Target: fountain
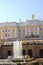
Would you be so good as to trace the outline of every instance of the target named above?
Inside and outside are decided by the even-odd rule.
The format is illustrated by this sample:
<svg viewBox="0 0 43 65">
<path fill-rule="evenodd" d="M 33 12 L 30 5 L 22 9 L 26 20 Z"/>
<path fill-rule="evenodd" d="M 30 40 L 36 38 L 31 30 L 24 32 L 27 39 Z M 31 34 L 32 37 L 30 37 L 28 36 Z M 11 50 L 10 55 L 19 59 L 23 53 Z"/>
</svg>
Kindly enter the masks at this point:
<svg viewBox="0 0 43 65">
<path fill-rule="evenodd" d="M 22 41 L 19 41 L 17 40 L 13 42 L 13 58 L 16 59 L 22 59 L 23 58 L 22 51 Z"/>
<path fill-rule="evenodd" d="M 28 62 L 30 58 L 28 59 L 29 58 L 24 58 L 22 54 L 22 41 L 15 40 L 17 41 L 13 41 L 13 56 L 12 61 L 17 64 L 19 65 L 22 64 L 20 65 L 24 64 L 28 64 L 26 63 Z"/>
</svg>

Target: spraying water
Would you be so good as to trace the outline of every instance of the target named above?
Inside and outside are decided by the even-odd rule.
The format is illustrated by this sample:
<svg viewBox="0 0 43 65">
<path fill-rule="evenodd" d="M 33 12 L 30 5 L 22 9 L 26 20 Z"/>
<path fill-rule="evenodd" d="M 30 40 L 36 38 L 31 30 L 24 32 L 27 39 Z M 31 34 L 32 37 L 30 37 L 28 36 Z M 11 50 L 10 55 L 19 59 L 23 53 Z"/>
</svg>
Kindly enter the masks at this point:
<svg viewBox="0 0 43 65">
<path fill-rule="evenodd" d="M 17 40 L 13 42 L 13 58 L 23 58 L 22 51 L 22 41 L 19 41 Z"/>
</svg>

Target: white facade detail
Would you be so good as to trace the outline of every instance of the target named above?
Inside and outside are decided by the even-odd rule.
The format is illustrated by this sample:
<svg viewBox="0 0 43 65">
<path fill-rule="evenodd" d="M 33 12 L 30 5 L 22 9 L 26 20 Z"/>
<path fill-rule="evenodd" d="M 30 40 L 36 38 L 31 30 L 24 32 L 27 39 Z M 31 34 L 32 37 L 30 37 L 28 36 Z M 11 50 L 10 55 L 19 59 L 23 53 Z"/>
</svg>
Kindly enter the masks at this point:
<svg viewBox="0 0 43 65">
<path fill-rule="evenodd" d="M 25 28 L 25 37 L 27 34 L 27 28 Z"/>
<path fill-rule="evenodd" d="M 39 27 L 34 27 L 34 35 L 39 35 Z"/>
<path fill-rule="evenodd" d="M 26 36 L 30 36 L 30 28 L 25 28 L 25 34 Z"/>
<path fill-rule="evenodd" d="M 1 39 L 4 39 L 5 37 L 4 29 L 2 29 L 1 32 Z"/>
<path fill-rule="evenodd" d="M 17 28 L 15 28 L 15 37 L 19 36 L 17 35 L 18 33 L 17 32 Z"/>
</svg>

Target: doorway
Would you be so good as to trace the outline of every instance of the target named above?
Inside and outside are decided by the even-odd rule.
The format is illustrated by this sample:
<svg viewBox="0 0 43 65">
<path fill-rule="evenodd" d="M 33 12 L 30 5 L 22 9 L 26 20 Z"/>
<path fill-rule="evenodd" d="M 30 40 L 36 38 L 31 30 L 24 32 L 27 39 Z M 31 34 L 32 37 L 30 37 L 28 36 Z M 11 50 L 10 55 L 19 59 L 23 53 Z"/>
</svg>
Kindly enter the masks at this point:
<svg viewBox="0 0 43 65">
<path fill-rule="evenodd" d="M 26 50 L 23 49 L 22 52 L 24 57 L 26 54 Z"/>
<path fill-rule="evenodd" d="M 43 58 L 43 49 L 40 49 L 39 52 L 40 52 L 39 55 L 40 53 L 40 58 Z"/>
<path fill-rule="evenodd" d="M 31 58 L 32 56 L 32 50 L 30 48 L 27 53 Z"/>
<path fill-rule="evenodd" d="M 11 56 L 11 50 L 8 50 L 8 56 Z"/>
</svg>

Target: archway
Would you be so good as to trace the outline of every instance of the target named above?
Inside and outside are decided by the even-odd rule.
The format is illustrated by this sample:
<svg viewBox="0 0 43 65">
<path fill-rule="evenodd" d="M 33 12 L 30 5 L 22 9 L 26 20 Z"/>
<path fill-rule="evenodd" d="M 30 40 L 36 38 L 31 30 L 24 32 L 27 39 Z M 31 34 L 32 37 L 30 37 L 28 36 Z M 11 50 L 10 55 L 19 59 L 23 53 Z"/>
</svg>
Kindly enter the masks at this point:
<svg viewBox="0 0 43 65">
<path fill-rule="evenodd" d="M 39 55 L 40 53 L 40 58 L 43 58 L 43 49 L 40 49 L 39 52 L 40 52 Z"/>
<path fill-rule="evenodd" d="M 31 58 L 32 56 L 32 50 L 30 48 L 27 53 Z"/>
<path fill-rule="evenodd" d="M 11 56 L 11 50 L 8 50 L 8 56 Z"/>
<path fill-rule="evenodd" d="M 24 57 L 26 54 L 26 50 L 24 49 L 22 51 Z"/>
</svg>

